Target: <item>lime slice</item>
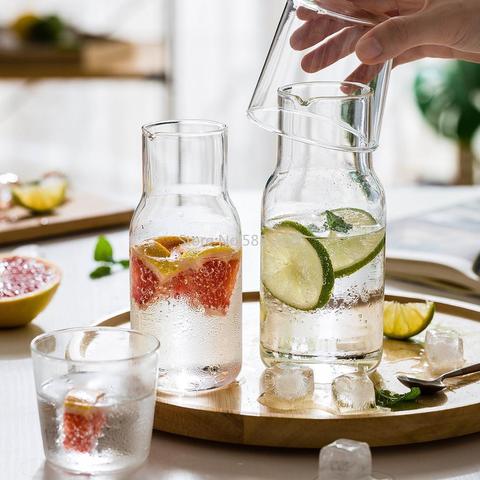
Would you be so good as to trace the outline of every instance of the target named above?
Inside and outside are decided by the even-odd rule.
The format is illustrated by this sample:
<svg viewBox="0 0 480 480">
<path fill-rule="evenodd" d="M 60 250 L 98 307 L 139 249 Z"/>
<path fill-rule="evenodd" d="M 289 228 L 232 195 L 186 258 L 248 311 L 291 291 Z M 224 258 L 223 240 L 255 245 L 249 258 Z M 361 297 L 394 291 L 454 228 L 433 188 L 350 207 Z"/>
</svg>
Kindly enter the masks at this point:
<svg viewBox="0 0 480 480">
<path fill-rule="evenodd" d="M 384 307 L 384 335 L 390 338 L 397 339 L 407 339 L 421 332 L 430 324 L 435 312 L 435 304 L 431 302 L 407 303 L 403 304 L 393 301 L 386 301 Z"/>
<path fill-rule="evenodd" d="M 330 297 L 334 282 L 333 269 L 327 252 L 320 242 L 316 239 L 309 229 L 293 221 L 286 221 L 278 224 L 273 228 L 264 229 L 262 237 L 262 282 L 272 295 L 284 303 L 294 308 L 302 310 L 311 310 L 322 307 Z"/>
<path fill-rule="evenodd" d="M 52 210 L 61 205 L 65 200 L 67 185 L 66 179 L 62 176 L 46 177 L 40 181 L 19 185 L 12 188 L 12 194 L 16 203 L 34 212 L 47 212 Z"/>
<path fill-rule="evenodd" d="M 349 208 L 332 210 L 332 213 L 340 217 L 347 223 L 352 226 L 351 234 L 344 236 L 338 235 L 333 231 L 329 237 L 318 238 L 326 249 L 331 259 L 336 278 L 349 275 L 355 272 L 369 263 L 381 252 L 385 244 L 385 230 L 382 228 L 376 230 L 368 231 L 378 223 L 369 213 L 359 209 Z M 366 233 L 354 233 L 361 231 L 367 230 Z"/>
</svg>

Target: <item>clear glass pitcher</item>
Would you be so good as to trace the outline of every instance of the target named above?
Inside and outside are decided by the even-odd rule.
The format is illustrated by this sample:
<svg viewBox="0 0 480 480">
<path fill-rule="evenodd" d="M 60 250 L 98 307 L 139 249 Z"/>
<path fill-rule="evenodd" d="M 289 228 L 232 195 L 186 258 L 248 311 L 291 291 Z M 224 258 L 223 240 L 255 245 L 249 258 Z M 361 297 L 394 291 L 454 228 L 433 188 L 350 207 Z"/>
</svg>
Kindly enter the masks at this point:
<svg viewBox="0 0 480 480">
<path fill-rule="evenodd" d="M 130 230 L 131 290 L 131 322 L 133 328 L 155 335 L 160 341 L 159 362 L 160 368 L 159 389 L 174 391 L 193 391 L 217 388 L 232 382 L 240 371 L 242 358 L 241 339 L 241 308 L 242 300 L 241 277 L 241 235 L 239 218 L 226 189 L 226 167 L 227 133 L 225 125 L 208 121 L 172 121 L 143 126 L 143 194 L 132 220 Z"/>
<path fill-rule="evenodd" d="M 261 320 L 260 349 L 263 362 L 269 366 L 277 362 L 294 362 L 307 364 L 316 370 L 316 380 L 328 379 L 345 372 L 375 369 L 382 357 L 383 332 L 385 206 L 383 189 L 372 168 L 370 113 L 373 93 L 366 85 L 351 91 L 352 84 L 327 82 L 290 85 L 279 92 L 280 122 L 289 136 L 279 136 L 278 159 L 277 167 L 267 184 L 263 200 L 261 253 Z M 298 137 L 308 137 L 318 126 L 322 122 L 321 144 L 297 141 Z M 297 115 L 297 108 L 302 108 L 302 115 Z"/>
<path fill-rule="evenodd" d="M 383 19 L 357 7 L 347 0 L 288 0 L 248 109 L 248 115 L 254 122 L 263 128 L 276 133 L 292 137 L 291 132 L 285 132 L 282 113 L 283 104 L 278 95 L 280 89 L 292 84 L 321 81 L 350 82 L 364 84 L 370 87 L 372 94 L 371 102 L 372 116 L 372 123 L 369 147 L 374 150 L 378 145 L 381 123 L 392 63 L 368 66 L 361 63 L 354 52 L 356 41 L 371 28 Z M 309 137 L 294 136 L 294 138 L 312 143 L 320 140 L 316 136 L 322 133 L 313 127 Z M 303 111 L 298 111 L 297 115 L 302 115 Z"/>
</svg>

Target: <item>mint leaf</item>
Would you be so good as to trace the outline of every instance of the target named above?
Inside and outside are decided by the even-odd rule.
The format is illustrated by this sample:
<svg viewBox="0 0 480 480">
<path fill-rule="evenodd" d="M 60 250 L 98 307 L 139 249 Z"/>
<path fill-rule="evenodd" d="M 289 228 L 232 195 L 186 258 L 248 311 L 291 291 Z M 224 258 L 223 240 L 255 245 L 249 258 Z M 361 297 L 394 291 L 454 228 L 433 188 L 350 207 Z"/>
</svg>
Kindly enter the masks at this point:
<svg viewBox="0 0 480 480">
<path fill-rule="evenodd" d="M 98 267 L 90 273 L 90 278 L 95 279 L 96 279 L 111 275 L 112 271 L 111 267 L 107 265 L 103 265 Z"/>
<path fill-rule="evenodd" d="M 102 235 L 98 237 L 97 243 L 95 247 L 94 254 L 94 260 L 102 262 L 106 262 L 111 263 L 113 262 L 113 249 L 110 243 L 105 236 Z"/>
<path fill-rule="evenodd" d="M 353 181 L 359 184 L 364 192 L 367 198 L 371 198 L 372 191 L 369 183 L 365 175 L 355 171 L 349 173 Z"/>
<path fill-rule="evenodd" d="M 308 225 L 307 224 L 307 228 L 313 233 L 317 233 L 321 232 L 321 229 L 316 225 L 312 223 Z"/>
<path fill-rule="evenodd" d="M 125 269 L 129 268 L 129 259 L 115 260 L 113 256 L 113 250 L 112 246 L 105 236 L 102 235 L 98 237 L 94 252 L 94 260 L 102 264 L 90 273 L 90 278 L 95 279 L 110 275 L 114 272 L 113 268 L 115 265 L 119 265 Z"/>
<path fill-rule="evenodd" d="M 342 233 L 346 233 L 353 228 L 351 224 L 348 223 L 341 217 L 328 210 L 325 212 L 326 216 L 326 221 L 324 224 L 324 228 L 329 230 L 338 232 Z"/>
<path fill-rule="evenodd" d="M 390 407 L 395 406 L 401 403 L 414 401 L 422 393 L 418 387 L 413 387 L 410 391 L 403 394 L 396 393 L 388 390 L 381 389 L 376 391 L 376 404 L 383 407 Z"/>
</svg>

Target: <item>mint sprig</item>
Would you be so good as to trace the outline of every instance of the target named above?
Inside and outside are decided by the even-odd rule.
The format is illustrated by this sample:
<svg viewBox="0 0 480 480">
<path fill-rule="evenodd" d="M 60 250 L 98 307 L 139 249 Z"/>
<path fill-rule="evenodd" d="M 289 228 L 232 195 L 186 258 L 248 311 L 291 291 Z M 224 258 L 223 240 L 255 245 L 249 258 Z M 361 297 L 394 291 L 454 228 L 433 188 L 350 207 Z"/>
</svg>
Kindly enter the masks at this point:
<svg viewBox="0 0 480 480">
<path fill-rule="evenodd" d="M 124 269 L 129 268 L 129 259 L 114 260 L 113 249 L 111 244 L 104 235 L 98 237 L 95 247 L 93 257 L 95 261 L 101 263 L 89 275 L 91 279 L 96 279 L 111 275 L 115 271 L 113 267 L 117 264 Z"/>
<path fill-rule="evenodd" d="M 335 214 L 331 210 L 326 210 L 325 215 L 326 213 L 326 220 L 324 224 L 324 228 L 333 231 L 343 233 L 347 233 L 354 227 L 348 223 L 341 217 Z"/>
<path fill-rule="evenodd" d="M 418 387 L 413 387 L 410 391 L 402 394 L 383 389 L 376 390 L 375 397 L 376 395 L 376 403 L 378 406 L 390 408 L 406 402 L 411 402 L 415 400 L 420 396 L 421 392 Z"/>
</svg>

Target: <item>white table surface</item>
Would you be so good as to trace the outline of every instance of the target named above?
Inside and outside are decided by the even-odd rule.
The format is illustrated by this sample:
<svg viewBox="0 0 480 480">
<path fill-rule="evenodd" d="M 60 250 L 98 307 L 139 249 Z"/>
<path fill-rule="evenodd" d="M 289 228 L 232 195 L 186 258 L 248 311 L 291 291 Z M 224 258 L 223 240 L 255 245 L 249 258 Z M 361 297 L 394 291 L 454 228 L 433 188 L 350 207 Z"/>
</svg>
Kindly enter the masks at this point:
<svg viewBox="0 0 480 480">
<path fill-rule="evenodd" d="M 38 420 L 29 347 L 30 339 L 42 332 L 65 327 L 91 324 L 116 312 L 127 309 L 129 305 L 128 274 L 124 272 L 92 282 L 87 276 L 93 267 L 92 254 L 97 233 L 39 242 L 42 255 L 61 266 L 64 276 L 61 286 L 49 307 L 28 328 L 0 331 L 0 480 L 18 480 L 31 479 L 46 480 L 70 478 L 45 466 Z M 154 432 L 150 459 L 140 470 L 125 477 L 132 480 L 198 480 L 202 479 L 257 480 L 311 480 L 316 476 L 318 451 L 269 449 L 226 445 L 190 439 Z M 480 480 L 480 434 L 461 438 L 419 445 L 373 449 L 374 470 L 390 474 L 397 480 L 442 480 L 447 479 Z M 387 196 L 390 220 L 459 202 L 480 194 L 480 188 L 450 188 L 418 187 L 392 190 Z M 244 235 L 258 234 L 260 193 L 236 192 L 232 197 L 240 213 Z M 256 289 L 258 284 L 258 248 L 246 247 L 244 254 L 244 290 Z M 124 230 L 106 232 L 113 244 L 116 255 L 126 257 L 128 253 L 128 233 Z M 413 290 L 407 284 L 389 285 L 391 291 Z"/>
</svg>

